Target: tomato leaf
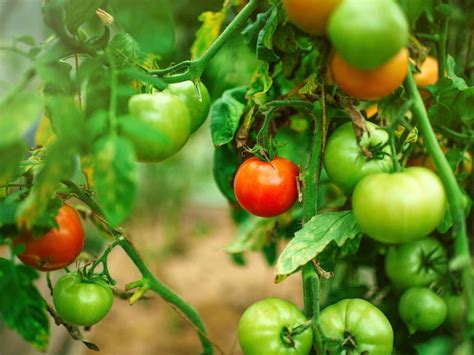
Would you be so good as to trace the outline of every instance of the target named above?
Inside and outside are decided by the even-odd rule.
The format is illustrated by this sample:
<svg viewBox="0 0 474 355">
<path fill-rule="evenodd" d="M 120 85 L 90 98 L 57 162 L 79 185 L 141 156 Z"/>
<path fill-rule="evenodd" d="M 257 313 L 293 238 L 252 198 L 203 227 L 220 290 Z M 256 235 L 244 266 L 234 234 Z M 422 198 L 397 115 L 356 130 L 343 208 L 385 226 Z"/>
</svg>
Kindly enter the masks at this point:
<svg viewBox="0 0 474 355">
<path fill-rule="evenodd" d="M 171 52 L 174 48 L 175 36 L 174 28 L 170 8 L 167 0 L 154 0 L 152 7 L 148 0 L 137 0 L 133 1 L 127 0 L 110 0 L 109 4 L 111 8 L 110 10 L 117 23 L 137 41 L 144 50 L 158 54 L 166 54 Z"/>
<path fill-rule="evenodd" d="M 34 92 L 24 91 L 14 96 L 12 99 L 0 106 L 0 147 L 8 146 L 22 139 L 25 134 L 34 122 L 38 120 L 42 105 L 40 96 Z"/>
<path fill-rule="evenodd" d="M 65 22 L 68 28 L 71 33 L 75 33 L 80 26 L 87 21 L 95 17 L 97 9 L 102 6 L 104 0 L 70 0 L 65 7 Z"/>
<path fill-rule="evenodd" d="M 14 174 L 17 168 L 21 161 L 26 155 L 27 147 L 25 142 L 20 140 L 6 146 L 0 147 L 0 159 L 1 163 L 0 174 L 0 185 L 3 185 L 9 182 L 10 179 Z"/>
<path fill-rule="evenodd" d="M 238 154 L 228 145 L 224 145 L 215 149 L 213 163 L 213 171 L 214 179 L 219 189 L 222 193 L 229 201 L 233 202 L 237 202 L 235 196 L 233 188 L 233 179 L 238 167 L 239 163 L 238 158 Z"/>
<path fill-rule="evenodd" d="M 245 110 L 245 97 L 248 87 L 244 86 L 225 91 L 222 97 L 214 102 L 211 108 L 211 134 L 214 145 L 218 147 L 228 143 L 232 140 L 239 126 L 240 119 Z"/>
<path fill-rule="evenodd" d="M 214 12 L 208 11 L 201 14 L 198 19 L 203 23 L 196 33 L 196 38 L 191 48 L 191 56 L 193 60 L 201 56 L 212 44 L 219 35 L 221 31 L 222 26 L 227 15 L 227 8 L 224 7 L 220 12 Z"/>
<path fill-rule="evenodd" d="M 260 251 L 267 243 L 267 238 L 274 229 L 278 220 L 274 218 L 260 218 L 252 216 L 239 225 L 239 230 L 237 238 L 224 249 L 229 253 L 236 254 L 249 250 Z"/>
<path fill-rule="evenodd" d="M 276 282 L 280 282 L 288 275 L 294 272 L 299 268 L 322 253 L 329 244 L 334 241 L 341 248 L 347 241 L 354 238 L 360 233 L 360 229 L 351 211 L 344 211 L 342 212 L 331 212 L 314 216 L 311 220 L 306 223 L 303 228 L 295 233 L 295 237 L 290 241 L 278 259 L 276 269 Z"/>
<path fill-rule="evenodd" d="M 95 186 L 94 187 L 98 200 L 102 207 L 106 218 L 112 226 L 117 226 L 130 214 L 136 194 L 137 178 L 136 172 L 135 157 L 132 145 L 129 141 L 123 138 L 115 136 L 106 136 L 97 142 L 93 147 L 94 159 L 94 169 L 93 174 Z"/>
<path fill-rule="evenodd" d="M 48 317 L 46 313 L 46 303 L 32 282 L 40 277 L 37 272 L 30 268 L 23 265 L 16 265 L 11 261 L 0 257 L 0 288 L 6 292 L 0 292 L 0 312 L 3 322 L 9 327 L 15 330 L 27 341 L 33 346 L 41 351 L 45 351 L 48 345 L 49 339 L 49 324 Z"/>
<path fill-rule="evenodd" d="M 135 39 L 127 33 L 119 33 L 113 37 L 108 46 L 115 58 L 115 63 L 119 68 L 121 67 L 143 63 L 146 57 L 146 53 L 142 49 Z"/>
</svg>

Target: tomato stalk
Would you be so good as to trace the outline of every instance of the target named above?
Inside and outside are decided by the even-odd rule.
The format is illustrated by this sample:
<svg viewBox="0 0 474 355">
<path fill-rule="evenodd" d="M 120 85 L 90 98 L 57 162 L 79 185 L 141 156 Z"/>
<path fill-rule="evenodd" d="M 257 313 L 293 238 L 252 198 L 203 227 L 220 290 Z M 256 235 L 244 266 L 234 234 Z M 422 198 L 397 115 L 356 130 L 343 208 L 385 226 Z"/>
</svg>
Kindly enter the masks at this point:
<svg viewBox="0 0 474 355">
<path fill-rule="evenodd" d="M 474 303 L 473 294 L 471 257 L 467 235 L 463 202 L 461 189 L 459 187 L 454 174 L 437 140 L 422 99 L 415 82 L 411 70 L 409 70 L 406 81 L 406 86 L 411 97 L 414 101 L 412 109 L 413 114 L 418 123 L 418 126 L 423 137 L 428 153 L 432 157 L 447 193 L 448 202 L 453 224 L 453 233 L 455 241 L 455 253 L 456 257 L 450 265 L 457 269 L 462 269 L 462 277 L 464 288 L 464 296 L 468 305 L 469 312 L 467 318 L 470 329 L 474 328 Z M 467 333 L 466 340 L 471 336 Z M 469 347 L 470 342 L 466 341 Z"/>
<path fill-rule="evenodd" d="M 261 0 L 250 0 L 247 4 L 237 15 L 201 57 L 195 60 L 188 60 L 164 69 L 148 71 L 148 74 L 152 75 L 156 75 L 160 77 L 166 82 L 170 84 L 199 78 L 212 58 L 216 55 L 223 46 L 247 20 L 257 8 Z"/>
<path fill-rule="evenodd" d="M 103 215 L 101 207 L 86 193 L 80 187 L 70 180 L 63 180 L 62 183 L 69 187 L 74 194 L 83 202 L 90 207 L 93 212 L 93 219 L 104 232 L 115 238 L 115 243 L 118 243 L 135 265 L 142 275 L 143 279 L 135 282 L 128 285 L 129 290 L 134 285 L 138 287 L 142 286 L 146 283 L 149 289 L 160 295 L 166 301 L 176 308 L 180 312 L 193 324 L 198 334 L 203 350 L 203 354 L 210 355 L 214 354 L 212 344 L 208 338 L 206 329 L 196 309 L 187 303 L 180 297 L 155 277 L 144 263 L 140 256 L 131 243 L 123 234 L 120 230 L 111 228 L 107 223 Z"/>
</svg>

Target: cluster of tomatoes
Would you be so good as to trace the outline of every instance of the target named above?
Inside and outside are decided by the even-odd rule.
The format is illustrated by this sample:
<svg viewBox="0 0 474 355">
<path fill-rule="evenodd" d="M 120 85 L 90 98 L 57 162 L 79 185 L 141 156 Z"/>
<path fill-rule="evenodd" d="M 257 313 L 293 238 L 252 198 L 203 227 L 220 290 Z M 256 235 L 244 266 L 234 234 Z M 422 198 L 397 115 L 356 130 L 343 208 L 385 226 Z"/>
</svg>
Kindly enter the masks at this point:
<svg viewBox="0 0 474 355">
<path fill-rule="evenodd" d="M 440 223 L 446 211 L 446 194 L 441 181 L 434 171 L 423 167 L 410 167 L 395 173 L 388 131 L 368 121 L 361 137 L 357 137 L 350 122 L 338 127 L 331 135 L 325 148 L 324 167 L 331 181 L 347 194 L 352 194 L 353 213 L 363 233 L 376 241 L 390 245 L 385 260 L 386 272 L 393 286 L 401 295 L 399 302 L 399 315 L 410 331 L 433 331 L 446 322 L 453 323 L 462 317 L 463 305 L 459 296 L 452 294 L 441 297 L 429 287 L 447 278 L 447 254 L 442 244 L 430 235 Z M 290 21 L 300 29 L 314 36 L 328 36 L 334 48 L 328 63 L 332 79 L 345 93 L 357 99 L 374 100 L 388 95 L 401 85 L 406 76 L 409 65 L 408 49 L 409 27 L 403 12 L 394 0 L 337 0 L 329 1 L 283 0 L 283 6 Z M 312 346 L 313 335 L 305 317 L 295 305 L 283 300 L 271 298 L 254 303 L 244 312 L 239 325 L 239 341 L 245 354 L 274 354 L 292 350 L 296 354 L 308 354 Z M 234 191 L 239 204 L 250 213 L 263 217 L 273 217 L 286 211 L 297 201 L 299 168 L 290 161 L 279 157 L 265 163 L 254 157 L 246 160 L 238 169 L 234 182 Z M 376 306 L 362 299 L 346 299 L 327 307 L 320 313 L 319 324 L 324 337 L 340 344 L 350 344 L 356 353 L 391 353 L 393 349 L 393 329 L 387 318 Z M 428 57 L 413 78 L 421 89 L 438 81 L 438 64 L 435 58 Z"/>
<path fill-rule="evenodd" d="M 195 85 L 191 80 L 170 85 L 163 91 L 147 94 L 140 94 L 132 96 L 128 102 L 130 119 L 122 122 L 124 134 L 133 144 L 137 160 L 141 162 L 160 162 L 170 157 L 176 153 L 185 145 L 191 134 L 195 132 L 204 122 L 208 115 L 210 107 L 210 97 L 207 89 L 203 83 L 199 83 L 199 97 Z M 142 129 L 134 129 L 133 123 L 140 122 Z"/>
</svg>

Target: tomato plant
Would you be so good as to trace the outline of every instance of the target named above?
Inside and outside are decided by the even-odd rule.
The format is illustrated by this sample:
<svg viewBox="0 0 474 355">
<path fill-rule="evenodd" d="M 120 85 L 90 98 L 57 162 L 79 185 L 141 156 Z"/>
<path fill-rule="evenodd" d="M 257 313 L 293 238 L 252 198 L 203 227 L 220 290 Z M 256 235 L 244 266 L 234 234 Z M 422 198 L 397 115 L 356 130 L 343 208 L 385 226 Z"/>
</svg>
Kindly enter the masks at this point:
<svg viewBox="0 0 474 355">
<path fill-rule="evenodd" d="M 341 0 L 283 0 L 283 7 L 290 21 L 302 30 L 312 35 L 320 36 L 326 34 L 326 29 L 328 20 L 332 12 L 341 2 Z"/>
<path fill-rule="evenodd" d="M 440 242 L 433 238 L 432 237 L 401 244 L 397 246 L 390 247 L 385 258 L 385 270 L 390 280 L 395 287 L 399 289 L 404 289 L 417 286 L 428 286 L 432 283 L 439 282 L 442 278 L 447 276 L 448 270 L 446 251 Z"/>
<path fill-rule="evenodd" d="M 402 49 L 396 55 L 380 66 L 374 69 L 365 70 L 357 69 L 346 62 L 339 53 L 335 52 L 330 62 L 331 73 L 334 80 L 341 89 L 348 94 L 356 98 L 367 100 L 377 99 L 388 95 L 401 85 L 406 75 L 408 67 L 408 55 L 406 49 Z"/>
<path fill-rule="evenodd" d="M 70 324 L 82 326 L 90 326 L 102 320 L 108 313 L 112 307 L 113 299 L 113 295 L 110 287 L 100 280 L 88 280 L 82 279 L 80 275 L 76 273 L 70 273 L 63 276 L 56 282 L 53 292 L 53 298 L 55 309 L 64 320 Z"/>
<path fill-rule="evenodd" d="M 392 167 L 392 161 L 390 155 L 390 147 L 387 145 L 389 137 L 388 133 L 376 125 L 371 123 L 367 123 L 368 132 L 364 132 L 362 139 L 358 142 L 351 123 L 349 122 L 337 128 L 332 134 L 327 142 L 324 159 L 324 165 L 331 181 L 348 193 L 351 193 L 357 184 L 364 176 L 376 173 L 385 172 L 389 172 Z M 368 150 L 373 157 L 366 156 Z M 366 149 L 365 154 L 362 148 Z"/>
<path fill-rule="evenodd" d="M 197 91 L 195 84 L 191 81 L 186 81 L 180 83 L 172 84 L 167 87 L 166 91 L 178 97 L 186 106 L 189 111 L 191 119 L 191 133 L 195 132 L 205 121 L 209 113 L 210 105 L 210 98 L 209 93 L 205 85 L 201 82 L 199 82 L 199 94 Z"/>
<path fill-rule="evenodd" d="M 18 256 L 22 262 L 36 269 L 43 271 L 51 271 L 61 269 L 73 263 L 83 249 L 84 243 L 84 232 L 81 220 L 76 210 L 69 205 L 65 204 L 60 208 L 56 217 L 57 228 L 52 229 L 42 236 L 35 236 L 29 231 L 24 232 L 15 239 L 14 243 L 24 245 L 25 249 Z"/>
<path fill-rule="evenodd" d="M 268 162 L 259 159 L 255 157 L 251 157 L 242 163 L 238 169 L 234 181 L 234 189 L 237 200 L 244 209 L 253 214 L 262 217 L 272 217 L 283 213 L 293 206 L 298 197 L 298 191 L 297 182 L 299 174 L 299 170 L 297 166 L 287 159 L 278 157 Z"/>
<path fill-rule="evenodd" d="M 446 195 L 442 184 L 438 176 L 429 169 L 412 167 L 400 172 L 391 174 L 383 173 L 369 175 L 360 181 L 354 191 L 352 204 L 355 217 L 364 232 L 372 238 L 384 243 L 395 244 L 404 243 L 423 238 L 433 231 L 441 221 L 445 211 Z"/>
<path fill-rule="evenodd" d="M 384 314 L 375 306 L 369 302 L 362 299 L 345 299 L 323 309 L 320 316 L 320 324 L 323 334 L 331 340 L 335 344 L 334 351 L 339 353 L 344 351 L 359 353 L 387 354 L 392 353 L 393 347 L 393 330 L 390 323 Z"/>
<path fill-rule="evenodd" d="M 192 122 L 189 111 L 184 103 L 176 96 L 162 92 L 163 93 L 145 94 L 141 94 L 131 97 L 128 104 L 132 122 L 137 121 L 146 126 L 148 130 L 156 132 L 157 136 L 150 136 L 149 140 L 147 135 L 139 134 L 133 129 L 127 129 L 124 133 L 127 138 L 132 142 L 138 160 L 144 162 L 157 162 L 168 158 L 178 152 L 184 145 L 190 136 L 192 127 Z"/>
<path fill-rule="evenodd" d="M 334 12 L 329 21 L 328 30 L 329 37 L 334 47 L 348 64 L 357 69 L 364 70 L 375 69 L 386 63 L 408 43 L 408 25 L 405 15 L 397 3 L 392 0 L 383 0 L 375 2 L 368 0 L 345 0 Z"/>
<path fill-rule="evenodd" d="M 399 306 L 399 314 L 408 327 L 411 333 L 412 333 L 418 330 L 423 331 L 432 331 L 442 325 L 446 318 L 447 314 L 447 308 L 446 304 L 442 298 L 429 288 L 417 287 L 413 287 L 404 292 L 400 299 Z"/>
<path fill-rule="evenodd" d="M 243 314 L 240 320 L 238 330 L 239 343 L 245 355 L 249 355 L 266 354 L 270 355 L 285 354 L 295 354 L 302 355 L 309 354 L 312 344 L 312 331 L 310 327 L 305 327 L 307 320 L 298 308 L 294 305 L 284 300 L 275 298 L 269 298 L 257 302 L 249 307 Z"/>
</svg>

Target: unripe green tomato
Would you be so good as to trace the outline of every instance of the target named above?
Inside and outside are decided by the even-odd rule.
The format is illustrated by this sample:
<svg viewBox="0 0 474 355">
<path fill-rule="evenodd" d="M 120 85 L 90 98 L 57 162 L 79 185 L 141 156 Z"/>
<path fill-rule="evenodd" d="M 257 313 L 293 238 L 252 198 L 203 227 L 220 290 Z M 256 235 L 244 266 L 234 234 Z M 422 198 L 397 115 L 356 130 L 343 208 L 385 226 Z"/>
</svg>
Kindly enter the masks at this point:
<svg viewBox="0 0 474 355">
<path fill-rule="evenodd" d="M 401 244 L 396 246 L 390 247 L 385 258 L 385 269 L 386 273 L 394 287 L 400 290 L 417 286 L 428 286 L 432 283 L 439 281 L 448 271 L 448 262 L 446 252 L 444 248 L 439 241 L 433 238 L 425 238 L 423 239 Z"/>
<path fill-rule="evenodd" d="M 445 324 L 452 330 L 454 331 L 462 329 L 465 324 L 466 320 L 466 316 L 467 308 L 465 300 L 462 295 L 452 294 L 447 294 L 442 297 L 446 303 L 447 307 L 447 316 Z"/>
<path fill-rule="evenodd" d="M 396 173 L 379 173 L 366 176 L 358 183 L 353 193 L 352 204 L 354 216 L 362 231 L 372 238 L 382 243 L 395 244 L 405 243 L 426 237 L 438 226 L 444 215 L 446 204 L 446 194 L 441 180 L 435 173 L 428 169 L 420 167 L 412 167 Z"/>
<path fill-rule="evenodd" d="M 419 330 L 424 331 L 432 331 L 439 327 L 446 320 L 447 312 L 447 307 L 445 301 L 431 289 L 424 287 L 414 287 L 405 291 L 401 297 L 399 303 L 399 313 L 400 317 L 406 324 L 410 332 L 413 333 Z"/>
<path fill-rule="evenodd" d="M 191 133 L 191 120 L 189 111 L 184 103 L 177 97 L 168 93 L 160 92 L 150 94 L 140 94 L 131 97 L 128 103 L 130 116 L 132 120 L 136 120 L 142 123 L 144 127 L 156 133 L 151 139 L 145 132 L 141 131 L 126 130 L 123 133 L 133 144 L 138 160 L 142 162 L 158 162 L 166 159 L 178 152 L 186 143 Z"/>
<path fill-rule="evenodd" d="M 295 305 L 284 300 L 276 298 L 269 298 L 257 302 L 249 307 L 244 313 L 240 319 L 238 331 L 239 342 L 242 350 L 245 355 L 308 355 L 311 349 L 313 336 L 311 326 L 299 334 L 290 336 L 289 342 L 284 340 L 284 336 L 297 327 L 306 323 L 307 319 Z"/>
<path fill-rule="evenodd" d="M 383 172 L 389 172 L 393 166 L 391 156 L 390 148 L 387 144 L 389 137 L 388 133 L 380 127 L 370 122 L 366 122 L 368 130 L 363 136 L 359 145 L 356 138 L 351 121 L 337 128 L 329 138 L 325 152 L 324 161 L 324 165 L 328 175 L 332 182 L 347 193 L 351 193 L 359 181 L 367 175 Z M 376 157 L 369 159 L 362 151 L 362 147 L 369 149 L 385 145 L 379 153 L 382 157 Z"/>
<path fill-rule="evenodd" d="M 361 354 L 382 355 L 391 354 L 393 349 L 393 342 L 394 336 L 391 324 L 382 311 L 368 301 L 361 299 L 344 299 L 323 309 L 320 315 L 320 325 L 323 335 L 334 343 L 339 343 L 339 350 L 351 348 L 352 352 L 347 351 L 347 354 Z"/>
<path fill-rule="evenodd" d="M 205 121 L 208 116 L 211 104 L 209 93 L 205 85 L 201 82 L 199 82 L 201 100 L 198 95 L 195 84 L 191 81 L 186 81 L 178 83 L 171 84 L 166 88 L 165 92 L 168 92 L 176 96 L 185 103 L 189 111 L 191 119 L 191 133 L 194 133 Z"/>
<path fill-rule="evenodd" d="M 60 278 L 56 283 L 53 290 L 53 301 L 56 310 L 63 320 L 71 324 L 79 326 L 90 326 L 100 321 L 107 315 L 111 308 L 113 301 L 113 294 L 109 286 L 102 281 L 94 281 L 84 280 L 76 273 L 68 273 Z"/>
<path fill-rule="evenodd" d="M 377 68 L 386 62 L 407 45 L 409 37 L 409 25 L 404 13 L 398 4 L 392 0 L 344 0 L 333 12 L 329 20 L 328 31 L 329 37 L 334 47 L 346 62 L 358 69 L 367 70 Z"/>
</svg>

